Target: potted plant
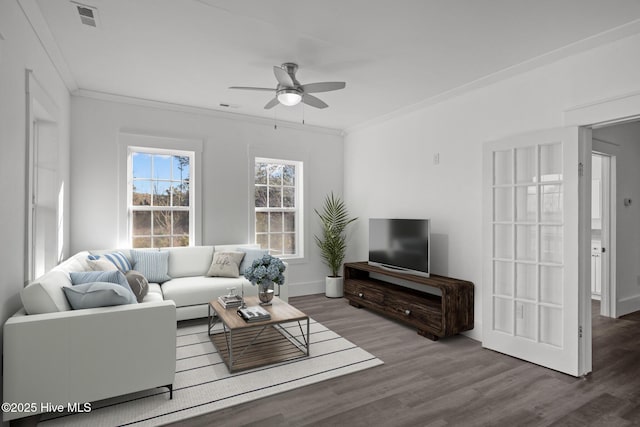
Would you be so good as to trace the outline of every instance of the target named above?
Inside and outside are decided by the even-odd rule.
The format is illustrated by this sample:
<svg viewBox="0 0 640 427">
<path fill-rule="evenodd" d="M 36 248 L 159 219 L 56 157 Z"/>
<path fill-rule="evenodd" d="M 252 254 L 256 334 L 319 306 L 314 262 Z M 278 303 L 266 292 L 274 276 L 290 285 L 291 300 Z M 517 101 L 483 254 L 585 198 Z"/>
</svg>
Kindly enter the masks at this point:
<svg viewBox="0 0 640 427">
<path fill-rule="evenodd" d="M 322 237 L 315 236 L 316 243 L 320 249 L 322 257 L 331 270 L 331 275 L 326 278 L 326 290 L 325 292 L 327 297 L 343 297 L 343 279 L 339 273 L 346 254 L 346 241 L 347 237 L 345 232 L 346 226 L 358 218 L 348 218 L 348 213 L 344 202 L 332 193 L 326 196 L 322 212 L 314 209 L 320 219 L 322 226 Z"/>
</svg>

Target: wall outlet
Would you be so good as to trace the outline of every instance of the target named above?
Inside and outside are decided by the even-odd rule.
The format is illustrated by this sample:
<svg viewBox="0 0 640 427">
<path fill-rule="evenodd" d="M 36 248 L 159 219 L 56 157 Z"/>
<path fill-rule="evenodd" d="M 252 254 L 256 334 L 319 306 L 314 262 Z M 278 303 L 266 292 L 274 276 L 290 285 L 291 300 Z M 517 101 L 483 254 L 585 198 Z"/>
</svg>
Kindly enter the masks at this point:
<svg viewBox="0 0 640 427">
<path fill-rule="evenodd" d="M 438 165 L 440 162 L 440 157 L 439 153 L 435 153 L 433 156 L 433 163 L 434 165 Z"/>
</svg>

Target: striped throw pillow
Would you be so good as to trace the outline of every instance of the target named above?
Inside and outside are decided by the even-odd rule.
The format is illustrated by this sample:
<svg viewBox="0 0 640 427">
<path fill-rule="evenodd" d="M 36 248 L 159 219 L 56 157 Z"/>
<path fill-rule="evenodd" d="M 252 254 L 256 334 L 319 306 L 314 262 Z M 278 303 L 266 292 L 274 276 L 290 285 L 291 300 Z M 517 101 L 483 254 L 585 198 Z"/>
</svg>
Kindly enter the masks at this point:
<svg viewBox="0 0 640 427">
<path fill-rule="evenodd" d="M 108 253 L 101 255 L 89 255 L 88 258 L 90 260 L 97 260 L 102 258 L 107 260 L 114 264 L 118 269 L 124 273 L 132 269 L 132 265 L 126 256 L 122 252 L 116 251 L 117 252 Z"/>
<path fill-rule="evenodd" d="M 155 251 L 131 250 L 131 254 L 135 270 L 139 272 L 151 283 L 158 283 L 160 284 L 172 278 L 168 274 L 168 267 L 169 251 Z"/>
</svg>

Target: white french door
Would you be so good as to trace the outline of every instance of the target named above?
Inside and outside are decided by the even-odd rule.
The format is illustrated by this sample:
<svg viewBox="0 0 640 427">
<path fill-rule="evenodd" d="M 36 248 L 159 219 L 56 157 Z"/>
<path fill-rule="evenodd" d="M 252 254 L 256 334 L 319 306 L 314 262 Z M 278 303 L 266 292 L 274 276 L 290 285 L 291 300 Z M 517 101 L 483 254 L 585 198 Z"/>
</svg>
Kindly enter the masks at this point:
<svg viewBox="0 0 640 427">
<path fill-rule="evenodd" d="M 579 128 L 566 128 L 521 135 L 485 144 L 483 169 L 484 205 L 483 219 L 485 243 L 483 301 L 483 347 L 528 361 L 575 376 L 584 374 L 580 343 L 581 293 L 579 284 L 581 263 L 580 212 L 580 183 L 579 174 L 582 169 Z"/>
</svg>

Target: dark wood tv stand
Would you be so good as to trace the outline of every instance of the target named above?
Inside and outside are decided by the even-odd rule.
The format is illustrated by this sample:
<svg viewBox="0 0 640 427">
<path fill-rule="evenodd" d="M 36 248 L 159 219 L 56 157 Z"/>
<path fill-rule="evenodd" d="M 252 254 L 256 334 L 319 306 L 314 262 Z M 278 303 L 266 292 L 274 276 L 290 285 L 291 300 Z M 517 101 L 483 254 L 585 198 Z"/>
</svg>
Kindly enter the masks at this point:
<svg viewBox="0 0 640 427">
<path fill-rule="evenodd" d="M 416 328 L 419 334 L 433 340 L 457 334 L 474 328 L 474 286 L 471 282 L 440 276 L 431 275 L 429 278 L 397 272 L 370 265 L 366 262 L 344 264 L 344 292 L 351 305 L 360 308 L 365 307 L 408 324 Z M 416 284 L 418 290 L 390 283 L 378 278 L 369 277 L 372 272 L 381 276 L 392 277 Z M 442 295 L 435 295 L 427 292 L 428 287 L 439 289 Z M 425 286 L 423 291 L 418 289 Z"/>
</svg>

